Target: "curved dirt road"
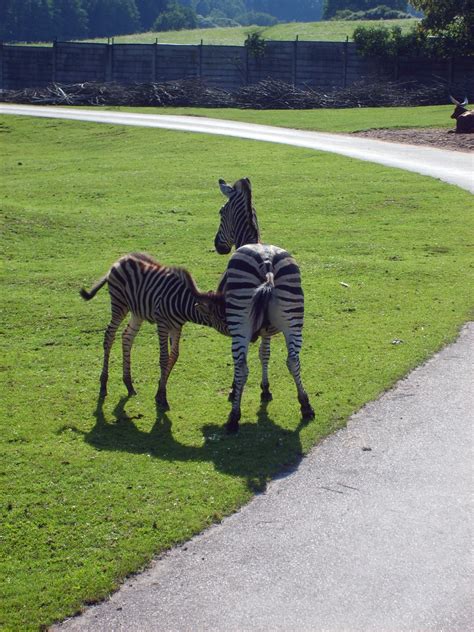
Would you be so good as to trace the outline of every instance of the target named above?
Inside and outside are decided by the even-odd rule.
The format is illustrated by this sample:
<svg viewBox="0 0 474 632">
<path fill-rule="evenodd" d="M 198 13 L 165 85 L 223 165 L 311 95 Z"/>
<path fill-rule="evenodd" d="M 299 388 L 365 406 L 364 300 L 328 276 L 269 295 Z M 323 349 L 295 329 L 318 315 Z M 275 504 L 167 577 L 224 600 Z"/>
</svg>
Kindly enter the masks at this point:
<svg viewBox="0 0 474 632">
<path fill-rule="evenodd" d="M 63 631 L 144 632 L 466 632 L 472 624 L 472 445 L 474 324 L 466 326 L 457 342 L 442 351 L 375 402 L 370 403 L 349 421 L 348 426 L 317 446 L 292 475 L 273 481 L 265 492 L 233 516 L 155 561 L 149 570 L 126 582 L 109 600 L 54 628 Z M 356 138 L 186 117 L 145 116 L 95 111 L 0 105 L 0 112 L 169 128 L 279 142 L 329 151 L 431 175 L 474 192 L 473 155 Z"/>
<path fill-rule="evenodd" d="M 229 136 L 284 144 L 331 152 L 359 159 L 399 168 L 434 177 L 459 186 L 474 193 L 474 154 L 443 150 L 430 147 L 409 145 L 387 142 L 347 135 L 305 131 L 230 121 L 196 117 L 125 113 L 83 108 L 80 109 L 40 106 L 0 104 L 0 114 L 11 114 L 136 126 L 162 128 L 183 131 Z"/>
</svg>

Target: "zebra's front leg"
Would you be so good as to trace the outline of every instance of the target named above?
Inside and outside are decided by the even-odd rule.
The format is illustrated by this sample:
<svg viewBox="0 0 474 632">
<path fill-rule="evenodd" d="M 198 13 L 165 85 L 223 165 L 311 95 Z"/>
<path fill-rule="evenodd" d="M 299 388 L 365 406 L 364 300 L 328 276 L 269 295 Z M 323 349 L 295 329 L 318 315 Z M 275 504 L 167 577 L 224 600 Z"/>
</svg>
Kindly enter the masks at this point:
<svg viewBox="0 0 474 632">
<path fill-rule="evenodd" d="M 169 405 L 167 399 L 167 394 L 166 389 L 168 373 L 168 366 L 170 361 L 168 347 L 168 339 L 169 333 L 167 327 L 163 325 L 157 325 L 157 329 L 158 333 L 160 350 L 160 377 L 158 389 L 155 398 L 156 403 L 165 411 L 169 410 Z"/>
<path fill-rule="evenodd" d="M 179 357 L 179 345 L 182 329 L 183 328 L 179 328 L 170 332 L 169 338 L 170 344 L 170 350 L 166 372 L 166 381 L 167 381 L 173 368 L 177 361 Z"/>
<path fill-rule="evenodd" d="M 297 389 L 298 399 L 300 405 L 302 417 L 304 421 L 309 421 L 315 418 L 315 413 L 310 404 L 308 396 L 303 386 L 301 379 L 299 354 L 302 344 L 302 337 L 300 332 L 296 333 L 285 333 L 285 337 L 288 351 L 287 366 L 292 375 Z"/>
<path fill-rule="evenodd" d="M 234 363 L 233 398 L 231 411 L 226 426 L 227 433 L 236 433 L 239 429 L 239 421 L 241 417 L 241 401 L 243 390 L 247 380 L 248 374 L 248 368 L 246 360 L 249 342 L 249 338 L 239 335 L 232 338 L 232 351 Z"/>
<path fill-rule="evenodd" d="M 262 370 L 261 395 L 261 401 L 270 401 L 273 399 L 272 394 L 269 387 L 268 372 L 268 367 L 270 356 L 270 337 L 262 337 L 259 349 L 259 356 L 261 364 Z"/>
<path fill-rule="evenodd" d="M 123 366 L 123 381 L 128 391 L 128 395 L 132 396 L 137 394 L 133 386 L 131 374 L 131 350 L 134 339 L 140 328 L 143 320 L 134 315 L 133 314 L 131 319 L 124 331 L 122 335 Z"/>
</svg>

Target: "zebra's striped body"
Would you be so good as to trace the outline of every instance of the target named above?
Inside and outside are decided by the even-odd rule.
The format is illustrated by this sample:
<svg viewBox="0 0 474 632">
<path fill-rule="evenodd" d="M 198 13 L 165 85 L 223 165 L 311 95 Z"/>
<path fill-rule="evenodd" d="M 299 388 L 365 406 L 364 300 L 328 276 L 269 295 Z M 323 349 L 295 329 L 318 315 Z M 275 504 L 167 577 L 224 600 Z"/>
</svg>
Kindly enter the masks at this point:
<svg viewBox="0 0 474 632">
<path fill-rule="evenodd" d="M 299 355 L 302 345 L 302 332 L 304 312 L 304 299 L 299 269 L 295 261 L 287 251 L 272 245 L 258 244 L 249 244 L 238 249 L 232 256 L 227 267 L 225 288 L 226 318 L 232 341 L 232 352 L 234 363 L 234 378 L 232 396 L 232 408 L 228 421 L 228 431 L 236 432 L 241 414 L 240 407 L 242 393 L 248 376 L 247 353 L 250 342 L 261 336 L 260 357 L 262 364 L 262 401 L 271 399 L 268 378 L 268 364 L 270 353 L 270 337 L 281 331 L 285 337 L 288 354 L 287 365 L 293 377 L 296 385 L 303 418 L 309 420 L 315 416 L 301 381 Z"/>
<path fill-rule="evenodd" d="M 280 331 L 284 334 L 288 353 L 287 366 L 295 381 L 303 420 L 314 419 L 314 413 L 301 381 L 299 355 L 302 345 L 302 332 L 304 313 L 304 297 L 298 265 L 288 252 L 276 246 L 257 243 L 257 240 L 239 247 L 232 256 L 219 286 L 225 297 L 226 320 L 232 340 L 232 352 L 234 364 L 234 379 L 230 397 L 232 407 L 227 424 L 229 432 L 236 432 L 241 414 L 240 407 L 242 393 L 248 376 L 247 357 L 249 343 L 261 337 L 259 354 L 262 366 L 261 399 L 267 401 L 272 399 L 268 378 L 268 366 L 270 355 L 270 337 Z M 221 211 L 221 223 L 215 239 L 216 249 L 219 253 L 225 252 L 225 248 L 217 249 L 217 243 L 231 248 L 236 231 L 232 226 L 233 222 L 243 225 L 245 221 L 253 224 L 252 218 L 255 214 L 251 202 L 250 182 L 244 178 L 231 187 L 219 180 L 221 191 L 230 198 Z M 242 197 L 246 197 L 246 203 L 242 203 Z M 247 211 L 252 208 L 252 215 Z"/>
<path fill-rule="evenodd" d="M 169 408 L 166 395 L 166 386 L 169 375 L 179 356 L 179 343 L 182 327 L 188 321 L 213 327 L 222 333 L 228 335 L 228 331 L 225 321 L 223 296 L 213 293 L 200 293 L 191 276 L 185 269 L 163 266 L 148 255 L 141 253 L 135 253 L 124 256 L 115 263 L 104 277 L 88 292 L 82 288 L 80 293 L 84 299 L 89 300 L 107 283 L 111 300 L 111 320 L 106 330 L 104 340 L 104 362 L 100 380 L 101 384 L 100 394 L 103 398 L 107 393 L 108 369 L 110 351 L 114 341 L 117 329 L 128 313 L 131 312 L 131 318 L 122 335 L 123 359 L 123 380 L 128 390 L 129 396 L 135 394 L 131 376 L 130 354 L 133 341 L 144 320 L 156 323 L 160 345 L 160 363 L 161 375 L 156 400 L 165 409 Z"/>
</svg>

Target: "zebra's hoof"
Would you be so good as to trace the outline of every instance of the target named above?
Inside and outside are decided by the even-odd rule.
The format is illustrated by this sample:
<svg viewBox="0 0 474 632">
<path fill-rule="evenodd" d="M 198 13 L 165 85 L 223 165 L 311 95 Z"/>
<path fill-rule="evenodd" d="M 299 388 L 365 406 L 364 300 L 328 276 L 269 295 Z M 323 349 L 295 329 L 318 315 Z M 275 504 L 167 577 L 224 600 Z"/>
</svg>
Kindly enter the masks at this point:
<svg viewBox="0 0 474 632">
<path fill-rule="evenodd" d="M 234 434 L 238 433 L 239 429 L 239 425 L 238 421 L 228 421 L 226 425 L 226 433 L 229 434 Z"/>
<path fill-rule="evenodd" d="M 315 413 L 313 409 L 310 405 L 308 405 L 301 409 L 302 417 L 304 422 L 308 422 L 315 419 Z"/>
<path fill-rule="evenodd" d="M 161 395 L 157 394 L 155 398 L 156 404 L 162 411 L 169 411 L 170 407 L 166 398 Z"/>
<path fill-rule="evenodd" d="M 128 388 L 128 396 L 131 397 L 137 395 L 137 394 L 134 388 L 132 387 L 130 388 Z"/>
<path fill-rule="evenodd" d="M 262 390 L 260 399 L 261 399 L 262 402 L 267 402 L 272 401 L 273 397 L 271 392 L 268 390 Z"/>
<path fill-rule="evenodd" d="M 240 411 L 240 410 L 236 412 L 232 411 L 229 415 L 228 420 L 226 426 L 226 430 L 227 434 L 233 434 L 237 433 L 239 429 Z"/>
</svg>

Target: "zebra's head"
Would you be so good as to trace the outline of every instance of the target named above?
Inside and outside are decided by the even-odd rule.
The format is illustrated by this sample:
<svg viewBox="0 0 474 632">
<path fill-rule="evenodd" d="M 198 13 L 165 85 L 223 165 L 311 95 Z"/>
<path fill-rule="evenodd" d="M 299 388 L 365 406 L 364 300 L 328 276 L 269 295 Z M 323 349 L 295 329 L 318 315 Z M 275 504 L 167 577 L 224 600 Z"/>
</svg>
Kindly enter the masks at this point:
<svg viewBox="0 0 474 632">
<path fill-rule="evenodd" d="M 196 300 L 195 307 L 203 320 L 203 324 L 205 324 L 212 327 L 224 335 L 229 335 L 229 332 L 226 320 L 225 307 L 225 299 L 223 294 L 219 292 L 211 292 L 205 293 L 200 293 Z"/>
<path fill-rule="evenodd" d="M 220 223 L 218 231 L 215 237 L 215 249 L 220 254 L 228 254 L 233 246 L 237 248 L 243 245 L 251 243 L 258 243 L 260 237 L 258 224 L 254 207 L 252 205 L 252 196 L 250 180 L 246 177 L 235 182 L 233 186 L 229 185 L 222 179 L 219 180 L 219 185 L 221 192 L 229 199 L 220 211 Z"/>
</svg>

